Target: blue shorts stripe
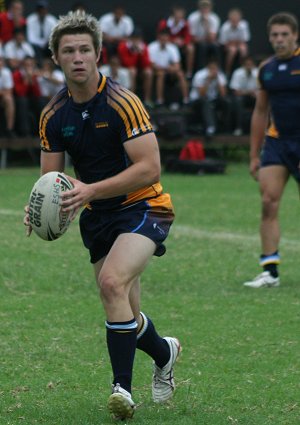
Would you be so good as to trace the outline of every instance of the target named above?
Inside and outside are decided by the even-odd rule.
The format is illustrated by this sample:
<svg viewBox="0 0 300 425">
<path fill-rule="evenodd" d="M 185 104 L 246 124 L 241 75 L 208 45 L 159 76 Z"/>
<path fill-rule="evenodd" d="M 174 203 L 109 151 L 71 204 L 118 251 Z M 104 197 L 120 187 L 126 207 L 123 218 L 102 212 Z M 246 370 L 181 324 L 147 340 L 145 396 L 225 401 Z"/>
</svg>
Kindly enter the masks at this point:
<svg viewBox="0 0 300 425">
<path fill-rule="evenodd" d="M 147 210 L 144 214 L 143 219 L 139 225 L 134 229 L 130 232 L 132 233 L 135 233 L 136 232 L 143 226 L 146 221 L 148 215 L 148 211 Z"/>
</svg>

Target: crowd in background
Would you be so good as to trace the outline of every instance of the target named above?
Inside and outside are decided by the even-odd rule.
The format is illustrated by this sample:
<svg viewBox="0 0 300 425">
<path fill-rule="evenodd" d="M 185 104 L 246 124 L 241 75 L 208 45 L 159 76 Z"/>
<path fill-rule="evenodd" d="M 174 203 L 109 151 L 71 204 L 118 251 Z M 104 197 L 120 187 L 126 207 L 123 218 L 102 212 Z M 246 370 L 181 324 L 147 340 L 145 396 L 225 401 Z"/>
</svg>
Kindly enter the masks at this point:
<svg viewBox="0 0 300 425">
<path fill-rule="evenodd" d="M 109 13 L 104 14 L 99 20 L 103 33 L 103 50 L 99 66 L 100 72 L 111 77 L 140 96 L 149 110 L 165 107 L 173 111 L 188 107 L 193 111 L 195 118 L 203 128 L 204 133 L 209 137 L 220 131 L 231 132 L 237 136 L 248 130 L 244 118 L 254 105 L 257 86 L 257 66 L 249 51 L 250 25 L 239 8 L 229 9 L 227 19 L 222 23 L 210 0 L 200 0 L 195 6 L 195 10 L 188 13 L 183 6 L 174 6 L 167 17 L 162 17 L 157 24 L 155 41 L 146 42 L 143 33 L 143 29 L 136 26 L 134 17 L 128 15 L 124 6 L 117 6 Z M 36 135 L 40 112 L 50 98 L 64 86 L 64 75 L 52 62 L 48 45 L 49 36 L 57 21 L 57 17 L 51 14 L 50 5 L 46 0 L 38 0 L 35 5 L 35 11 L 28 16 L 24 16 L 24 6 L 22 0 L 11 0 L 6 11 L 0 13 L 0 111 L 1 117 L 0 134 L 8 137 Z M 82 10 L 91 13 L 83 3 L 75 3 L 72 10 Z"/>
</svg>

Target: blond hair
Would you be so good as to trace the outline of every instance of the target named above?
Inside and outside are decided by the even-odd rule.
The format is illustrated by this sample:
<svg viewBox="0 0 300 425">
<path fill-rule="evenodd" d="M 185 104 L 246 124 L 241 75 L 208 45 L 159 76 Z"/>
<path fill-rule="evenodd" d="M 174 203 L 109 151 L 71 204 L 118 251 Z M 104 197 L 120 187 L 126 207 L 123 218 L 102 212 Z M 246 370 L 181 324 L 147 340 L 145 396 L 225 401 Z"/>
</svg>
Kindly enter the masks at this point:
<svg viewBox="0 0 300 425">
<path fill-rule="evenodd" d="M 94 48 L 97 53 L 101 51 L 102 45 L 102 32 L 99 23 L 95 17 L 80 10 L 73 11 L 64 16 L 60 16 L 58 21 L 56 25 L 53 29 L 50 35 L 49 42 L 49 48 L 54 56 L 57 56 L 59 45 L 60 40 L 64 35 L 77 34 L 90 34 L 92 38 Z"/>
</svg>

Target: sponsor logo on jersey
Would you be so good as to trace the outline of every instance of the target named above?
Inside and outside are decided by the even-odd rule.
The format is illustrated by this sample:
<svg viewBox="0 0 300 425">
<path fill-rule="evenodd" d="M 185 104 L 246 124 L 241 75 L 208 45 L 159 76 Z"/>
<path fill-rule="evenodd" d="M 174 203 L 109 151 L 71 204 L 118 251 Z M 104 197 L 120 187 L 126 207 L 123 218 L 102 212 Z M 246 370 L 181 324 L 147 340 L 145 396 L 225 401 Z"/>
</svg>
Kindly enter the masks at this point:
<svg viewBox="0 0 300 425">
<path fill-rule="evenodd" d="M 286 63 L 282 63 L 284 64 L 279 64 L 278 69 L 279 71 L 283 71 L 287 70 L 288 67 Z"/>
<path fill-rule="evenodd" d="M 75 134 L 76 129 L 75 126 L 66 126 L 68 127 L 63 127 L 62 130 L 63 137 L 73 137 Z"/>
<path fill-rule="evenodd" d="M 98 128 L 104 128 L 108 127 L 108 122 L 97 122 L 96 124 L 95 122 L 95 127 Z"/>
</svg>

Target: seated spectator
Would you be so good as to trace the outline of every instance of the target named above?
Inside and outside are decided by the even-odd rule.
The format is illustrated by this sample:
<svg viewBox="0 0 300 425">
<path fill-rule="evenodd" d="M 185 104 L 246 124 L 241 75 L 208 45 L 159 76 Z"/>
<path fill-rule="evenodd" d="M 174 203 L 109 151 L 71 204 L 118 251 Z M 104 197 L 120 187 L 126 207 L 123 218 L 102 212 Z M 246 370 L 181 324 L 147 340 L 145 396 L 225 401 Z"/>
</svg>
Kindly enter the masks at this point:
<svg viewBox="0 0 300 425">
<path fill-rule="evenodd" d="M 192 77 L 194 65 L 194 43 L 193 45 L 190 32 L 189 25 L 186 19 L 186 12 L 184 7 L 178 6 L 174 6 L 172 9 L 172 13 L 167 19 L 163 19 L 159 22 L 158 27 L 158 31 L 165 28 L 168 28 L 170 33 L 170 41 L 177 45 L 179 49 L 183 59 L 185 66 L 186 76 L 189 80 Z"/>
<path fill-rule="evenodd" d="M 56 69 L 54 62 L 49 58 L 45 58 L 42 62 L 42 66 L 38 73 L 37 72 L 37 77 L 41 93 L 41 102 L 42 106 L 45 106 L 53 96 L 61 90 L 65 85 L 65 78 L 63 73 L 60 69 Z"/>
<path fill-rule="evenodd" d="M 118 44 L 122 41 L 126 40 L 129 35 L 133 32 L 134 26 L 133 20 L 130 16 L 126 15 L 124 7 L 120 6 L 116 6 L 111 13 L 108 13 L 102 16 L 99 21 L 103 34 L 103 44 L 107 52 L 107 56 L 109 56 L 117 53 Z"/>
<path fill-rule="evenodd" d="M 138 74 L 141 76 L 143 89 L 143 100 L 146 105 L 151 106 L 152 84 L 153 74 L 148 48 L 143 39 L 141 30 L 135 29 L 129 37 L 127 41 L 120 42 L 118 49 L 118 53 L 121 63 L 121 65 L 129 70 L 131 79 L 131 91 L 136 92 Z"/>
<path fill-rule="evenodd" d="M 0 13 L 0 40 L 3 44 L 7 42 L 13 38 L 13 32 L 15 28 L 21 28 L 25 27 L 26 23 L 26 19 L 23 15 L 23 2 L 20 0 L 12 0 L 9 4 L 7 11 Z"/>
<path fill-rule="evenodd" d="M 251 113 L 255 104 L 257 89 L 257 81 L 258 69 L 252 57 L 248 56 L 249 57 L 244 58 L 242 66 L 234 71 L 231 78 L 229 86 L 232 92 L 233 103 L 235 120 L 235 124 L 234 135 L 238 136 L 243 133 L 243 122 L 246 111 L 250 109 Z"/>
<path fill-rule="evenodd" d="M 37 63 L 40 67 L 43 58 L 47 57 L 51 57 L 50 49 L 49 51 L 48 46 L 49 37 L 53 27 L 56 25 L 57 21 L 56 17 L 49 13 L 47 0 L 38 0 L 36 3 L 36 11 L 27 17 L 27 38 L 28 42 L 32 45 L 35 51 Z"/>
<path fill-rule="evenodd" d="M 10 70 L 6 65 L 3 57 L 0 54 L 0 108 L 4 108 L 5 126 L 5 136 L 13 139 L 14 135 L 15 110 L 15 106 L 13 94 L 13 81 L 12 74 Z M 2 110 L 1 113 L 2 116 Z"/>
<path fill-rule="evenodd" d="M 4 54 L 7 63 L 11 70 L 19 68 L 21 63 L 26 56 L 35 57 L 35 52 L 32 46 L 26 41 L 25 36 L 25 28 L 14 28 L 14 35 L 13 39 L 7 42 L 4 47 Z"/>
<path fill-rule="evenodd" d="M 219 121 L 222 121 L 225 130 L 230 120 L 230 100 L 227 95 L 227 81 L 225 75 L 220 68 L 218 62 L 214 60 L 211 60 L 206 67 L 196 72 L 192 80 L 192 88 L 190 94 L 190 99 L 195 112 L 199 116 L 200 116 L 205 128 L 206 137 L 211 137 L 217 132 Z M 220 112 L 221 116 L 221 120 L 217 120 L 217 112 Z"/>
<path fill-rule="evenodd" d="M 168 29 L 162 29 L 157 36 L 157 40 L 150 43 L 148 47 L 149 49 L 149 53 L 156 79 L 156 103 L 158 107 L 165 103 L 165 80 L 168 76 L 169 82 L 175 79 L 179 83 L 182 99 L 184 104 L 188 104 L 188 86 L 182 69 L 181 62 L 180 53 L 176 45 L 169 41 L 169 33 Z"/>
<path fill-rule="evenodd" d="M 100 66 L 99 71 L 104 75 L 111 78 L 127 89 L 131 90 L 131 80 L 129 70 L 121 66 L 120 60 L 118 56 L 116 54 L 115 56 L 111 56 L 109 60 L 109 63 L 104 65 Z"/>
<path fill-rule="evenodd" d="M 225 72 L 228 78 L 231 75 L 234 62 L 237 57 L 238 57 L 240 61 L 248 54 L 248 43 L 250 39 L 250 32 L 248 22 L 242 18 L 242 12 L 238 9 L 234 8 L 229 10 L 228 16 L 228 20 L 224 22 L 220 29 L 220 33 L 219 42 L 223 46 L 224 50 L 225 58 Z"/>
<path fill-rule="evenodd" d="M 195 11 L 188 16 L 188 21 L 192 38 L 195 45 L 195 59 L 196 63 L 195 65 L 196 69 L 203 68 L 211 57 L 220 59 L 219 47 L 217 38 L 220 25 L 220 19 L 218 15 L 213 12 L 213 4 L 211 0 L 200 0 L 198 3 L 198 10 Z"/>
<path fill-rule="evenodd" d="M 35 58 L 27 57 L 23 61 L 20 68 L 13 72 L 14 90 L 16 109 L 16 130 L 19 135 L 24 136 L 28 136 L 37 134 L 39 117 L 42 107 L 40 86 L 38 81 L 39 71 L 36 66 Z"/>
</svg>

